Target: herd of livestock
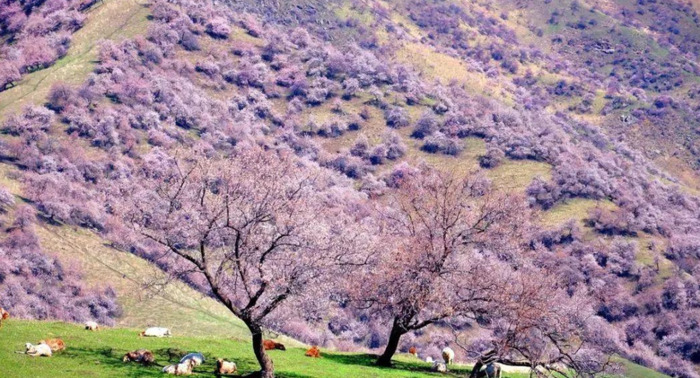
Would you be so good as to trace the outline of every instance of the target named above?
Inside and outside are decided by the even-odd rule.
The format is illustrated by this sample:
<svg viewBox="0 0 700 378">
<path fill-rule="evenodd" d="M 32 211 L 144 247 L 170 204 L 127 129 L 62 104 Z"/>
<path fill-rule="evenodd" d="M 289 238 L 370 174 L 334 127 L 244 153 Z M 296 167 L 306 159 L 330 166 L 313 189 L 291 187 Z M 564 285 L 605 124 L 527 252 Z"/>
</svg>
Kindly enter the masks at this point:
<svg viewBox="0 0 700 378">
<path fill-rule="evenodd" d="M 66 343 L 60 338 L 40 340 L 38 344 L 26 343 L 24 354 L 34 357 L 51 357 L 56 352 L 66 350 Z M 195 367 L 199 366 L 205 362 L 204 354 L 197 352 L 192 352 L 183 356 L 178 363 L 165 366 L 162 370 L 163 373 L 175 375 L 191 375 Z M 139 349 L 126 353 L 121 360 L 126 363 L 137 363 L 147 366 L 155 364 L 155 355 L 147 349 Z M 220 375 L 232 374 L 238 371 L 236 363 L 219 357 L 216 363 L 215 374 Z M 150 327 L 139 333 L 139 337 L 168 337 L 172 336 L 170 329 L 162 327 Z M 263 345 L 266 350 L 276 349 L 281 350 L 287 350 L 283 344 L 272 340 L 264 340 Z M 321 357 L 320 349 L 314 345 L 306 351 L 305 356 L 316 358 Z M 95 321 L 87 321 L 84 328 L 89 331 L 97 331 L 101 328 Z M 0 307 L 0 327 L 2 327 L 3 320 L 7 320 L 11 315 L 4 309 Z"/>
<path fill-rule="evenodd" d="M 199 366 L 205 362 L 205 358 L 203 354 L 198 352 L 192 352 L 185 355 L 181 358 L 178 363 L 165 366 L 162 370 L 163 373 L 175 375 L 191 375 L 195 367 Z M 58 352 L 66 349 L 66 344 L 62 339 L 51 339 L 41 340 L 38 344 L 26 343 L 24 353 L 33 357 L 51 357 L 54 352 Z M 126 353 L 121 360 L 126 363 L 137 363 L 147 366 L 155 364 L 155 357 L 153 353 L 146 349 L 139 349 Z M 215 374 L 219 375 L 232 374 L 237 371 L 237 364 L 234 362 L 219 358 L 216 364 Z M 172 334 L 170 329 L 162 327 L 151 327 L 139 333 L 139 337 L 170 337 Z M 265 340 L 264 344 L 266 349 L 285 349 L 284 345 L 270 340 Z M 85 323 L 85 329 L 89 331 L 99 331 L 99 325 L 93 321 L 89 321 Z M 313 357 L 320 357 L 320 350 L 315 346 L 307 351 L 306 355 Z M 9 314 L 4 309 L 0 309 L 0 318 L 5 319 L 9 318 Z"/>
<path fill-rule="evenodd" d="M 197 352 L 190 352 L 181 357 L 178 363 L 165 366 L 162 370 L 163 373 L 174 375 L 191 375 L 195 367 L 202 365 L 205 361 L 204 354 Z M 61 338 L 40 340 L 38 344 L 26 343 L 24 353 L 29 356 L 36 357 L 50 357 L 55 353 L 66 349 L 66 344 Z M 125 363 L 137 363 L 147 366 L 155 364 L 155 355 L 147 349 L 138 349 L 125 354 L 121 360 Z M 442 361 L 436 361 L 431 357 L 427 357 L 425 361 L 432 364 L 432 371 L 443 373 L 447 371 L 447 366 L 454 362 L 455 353 L 451 348 L 447 347 L 442 350 Z M 220 358 L 216 362 L 215 374 L 220 375 L 232 374 L 237 372 L 237 363 Z M 172 336 L 170 329 L 162 327 L 150 327 L 139 333 L 139 337 L 168 337 Z M 263 343 L 264 350 L 286 350 L 285 346 L 281 343 L 265 339 Z M 313 346 L 305 352 L 305 356 L 315 358 L 321 357 L 320 348 Z M 87 321 L 84 328 L 89 331 L 98 331 L 100 327 L 95 321 Z M 0 327 L 2 327 L 2 321 L 9 318 L 9 313 L 0 307 Z M 409 353 L 418 358 L 417 348 L 411 347 Z"/>
</svg>

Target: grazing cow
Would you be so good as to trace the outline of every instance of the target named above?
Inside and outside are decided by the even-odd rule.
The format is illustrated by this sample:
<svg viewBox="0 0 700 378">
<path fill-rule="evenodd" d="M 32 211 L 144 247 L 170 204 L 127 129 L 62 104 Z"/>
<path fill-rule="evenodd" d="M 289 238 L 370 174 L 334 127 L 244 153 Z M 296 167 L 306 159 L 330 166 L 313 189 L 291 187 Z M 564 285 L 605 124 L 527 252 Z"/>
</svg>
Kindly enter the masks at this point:
<svg viewBox="0 0 700 378">
<path fill-rule="evenodd" d="M 65 350 L 66 347 L 64 341 L 61 339 L 48 339 L 46 340 L 42 340 L 38 343 L 40 344 L 44 344 L 48 345 L 53 352 L 64 350 Z"/>
<path fill-rule="evenodd" d="M 320 350 L 318 347 L 319 346 L 312 346 L 312 347 L 308 349 L 305 353 L 305 356 L 315 358 L 319 358 L 321 357 Z"/>
<path fill-rule="evenodd" d="M 219 375 L 224 374 L 232 374 L 236 372 L 237 370 L 237 365 L 233 362 L 232 362 L 219 358 L 217 361 L 215 374 Z"/>
<path fill-rule="evenodd" d="M 140 363 L 147 366 L 153 364 L 155 361 L 154 355 L 151 351 L 144 349 L 140 349 L 138 350 L 132 351 L 125 354 L 123 358 L 123 362 L 135 362 Z"/>
<path fill-rule="evenodd" d="M 26 348 L 25 353 L 33 357 L 42 356 L 52 357 L 52 351 L 48 344 L 42 344 L 34 345 L 30 343 L 26 343 L 25 346 Z"/>
<path fill-rule="evenodd" d="M 201 353 L 196 352 L 192 353 L 189 353 L 180 359 L 180 364 L 184 363 L 189 360 L 193 360 L 194 362 L 194 366 L 198 366 L 204 363 L 205 362 L 205 358 Z"/>
<path fill-rule="evenodd" d="M 286 349 L 284 345 L 280 343 L 278 343 L 272 340 L 266 339 L 264 340 L 263 341 L 263 345 L 265 350 L 270 350 L 277 349 L 285 351 Z"/>
<path fill-rule="evenodd" d="M 175 364 L 165 366 L 161 372 L 174 375 L 191 375 L 194 367 L 195 362 L 192 358 L 183 363 Z"/>
<path fill-rule="evenodd" d="M 432 370 L 433 372 L 437 372 L 444 373 L 447 371 L 447 366 L 445 363 L 436 361 L 433 363 Z"/>
<path fill-rule="evenodd" d="M 85 329 L 91 331 L 95 331 L 99 330 L 99 325 L 94 321 L 87 321 L 85 324 Z"/>
<path fill-rule="evenodd" d="M 409 354 L 413 355 L 414 357 L 418 357 L 417 350 L 418 349 L 414 346 L 413 346 L 409 348 Z"/>
<path fill-rule="evenodd" d="M 455 352 L 450 348 L 449 347 L 445 347 L 442 351 L 442 355 L 444 362 L 448 365 L 453 363 L 454 361 Z"/>
<path fill-rule="evenodd" d="M 426 357 L 425 362 L 429 363 L 433 363 L 434 361 L 434 360 L 431 356 L 427 356 L 429 357 Z"/>
<path fill-rule="evenodd" d="M 146 330 L 139 333 L 139 336 L 144 337 L 162 337 L 171 336 L 171 332 L 168 328 L 158 327 L 151 327 L 146 329 Z"/>
</svg>

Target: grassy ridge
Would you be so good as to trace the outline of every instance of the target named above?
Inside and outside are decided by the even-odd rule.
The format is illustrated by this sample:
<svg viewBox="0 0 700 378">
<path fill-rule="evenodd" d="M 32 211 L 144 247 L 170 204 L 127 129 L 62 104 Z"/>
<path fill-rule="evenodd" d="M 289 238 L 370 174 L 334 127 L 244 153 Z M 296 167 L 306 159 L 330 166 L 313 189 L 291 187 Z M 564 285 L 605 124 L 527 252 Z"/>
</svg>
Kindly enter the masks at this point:
<svg viewBox="0 0 700 378">
<path fill-rule="evenodd" d="M 179 281 L 170 279 L 158 268 L 147 261 L 132 254 L 116 250 L 104 244 L 104 240 L 87 230 L 77 230 L 67 227 L 44 226 L 36 229 L 45 249 L 54 254 L 65 265 L 78 265 L 87 284 L 99 288 L 106 284 L 114 289 L 124 313 L 118 321 L 118 326 L 129 327 L 142 327 L 160 325 L 175 328 L 179 325 L 188 324 L 185 334 L 193 336 L 218 334 L 241 339 L 247 338 L 249 334 L 245 326 L 228 311 L 224 306 L 196 291 Z"/>
</svg>

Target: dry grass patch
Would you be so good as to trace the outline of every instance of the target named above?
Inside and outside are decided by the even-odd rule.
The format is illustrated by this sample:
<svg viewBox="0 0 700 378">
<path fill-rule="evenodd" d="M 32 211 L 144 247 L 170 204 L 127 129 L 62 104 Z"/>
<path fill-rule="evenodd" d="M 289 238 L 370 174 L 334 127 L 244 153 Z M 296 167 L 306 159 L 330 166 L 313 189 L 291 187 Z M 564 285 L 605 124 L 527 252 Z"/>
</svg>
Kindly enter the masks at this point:
<svg viewBox="0 0 700 378">
<path fill-rule="evenodd" d="M 544 226 L 555 226 L 560 225 L 572 219 L 576 221 L 581 226 L 583 226 L 584 219 L 587 218 L 589 211 L 597 207 L 603 208 L 609 210 L 614 210 L 618 207 L 609 200 L 601 201 L 589 199 L 578 198 L 574 198 L 558 204 L 552 208 L 542 213 L 541 221 Z"/>
<path fill-rule="evenodd" d="M 165 273 L 151 263 L 130 253 L 119 251 L 106 245 L 104 240 L 87 230 L 53 226 L 37 227 L 36 231 L 45 249 L 54 254 L 65 266 L 78 266 L 83 273 L 84 280 L 90 287 L 101 288 L 108 284 L 117 292 L 118 301 L 125 313 L 118 321 L 118 326 L 131 327 L 142 327 L 158 325 L 173 328 L 180 335 L 202 336 L 207 335 L 227 335 L 231 337 L 242 338 L 247 337 L 248 332 L 244 325 L 232 315 L 222 305 L 198 292 L 179 281 L 169 280 Z"/>
<path fill-rule="evenodd" d="M 534 178 L 540 177 L 546 180 L 550 180 L 552 167 L 547 163 L 528 160 L 505 160 L 502 164 L 495 168 L 488 171 L 488 175 L 491 179 L 496 187 L 510 191 L 524 191 Z"/>
<path fill-rule="evenodd" d="M 228 38 L 233 41 L 237 41 L 249 43 L 255 46 L 260 47 L 264 46 L 265 42 L 263 39 L 251 36 L 246 30 L 240 27 L 236 26 L 231 27 L 232 30 Z"/>
<path fill-rule="evenodd" d="M 402 48 L 397 51 L 396 56 L 399 62 L 411 65 L 430 78 L 437 80 L 444 84 L 448 84 L 452 80 L 462 83 L 468 91 L 499 99 L 506 104 L 513 104 L 513 100 L 510 95 L 504 92 L 502 86 L 497 81 L 488 79 L 483 73 L 474 72 L 469 70 L 465 63 L 461 60 L 436 51 L 429 47 L 418 43 L 407 43 Z"/>
</svg>

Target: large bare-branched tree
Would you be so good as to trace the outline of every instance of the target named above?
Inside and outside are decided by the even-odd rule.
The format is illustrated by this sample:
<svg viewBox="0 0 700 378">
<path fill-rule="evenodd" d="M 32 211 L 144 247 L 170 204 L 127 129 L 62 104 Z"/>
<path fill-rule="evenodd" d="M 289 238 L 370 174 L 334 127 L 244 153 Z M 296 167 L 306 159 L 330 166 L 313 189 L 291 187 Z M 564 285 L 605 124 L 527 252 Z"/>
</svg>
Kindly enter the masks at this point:
<svg viewBox="0 0 700 378">
<path fill-rule="evenodd" d="M 322 174 L 285 151 L 266 151 L 256 148 L 247 148 L 227 157 L 212 157 L 192 152 L 178 158 L 163 157 L 158 169 L 144 168 L 144 179 L 138 189 L 132 189 L 124 215 L 149 245 L 175 257 L 183 262 L 183 270 L 202 275 L 213 296 L 245 323 L 251 332 L 254 351 L 261 368 L 260 376 L 267 378 L 274 376 L 273 362 L 263 348 L 263 325 L 266 318 L 284 304 L 325 299 L 335 276 L 365 261 L 361 255 L 368 249 L 358 245 L 368 234 L 361 229 L 362 221 L 350 215 L 343 197 L 343 188 L 332 187 Z"/>
<path fill-rule="evenodd" d="M 499 265 L 517 258 L 517 242 L 528 227 L 526 208 L 521 197 L 494 192 L 487 181 L 476 175 L 462 178 L 423 167 L 420 173 L 404 179 L 397 190 L 389 195 L 380 211 L 384 249 L 378 263 L 367 271 L 362 290 L 356 297 L 358 303 L 374 307 L 374 313 L 391 320 L 391 329 L 386 349 L 377 361 L 378 365 L 389 366 L 404 334 L 454 316 L 476 316 L 486 310 L 492 300 L 491 293 L 496 292 L 502 283 L 499 277 Z"/>
</svg>

